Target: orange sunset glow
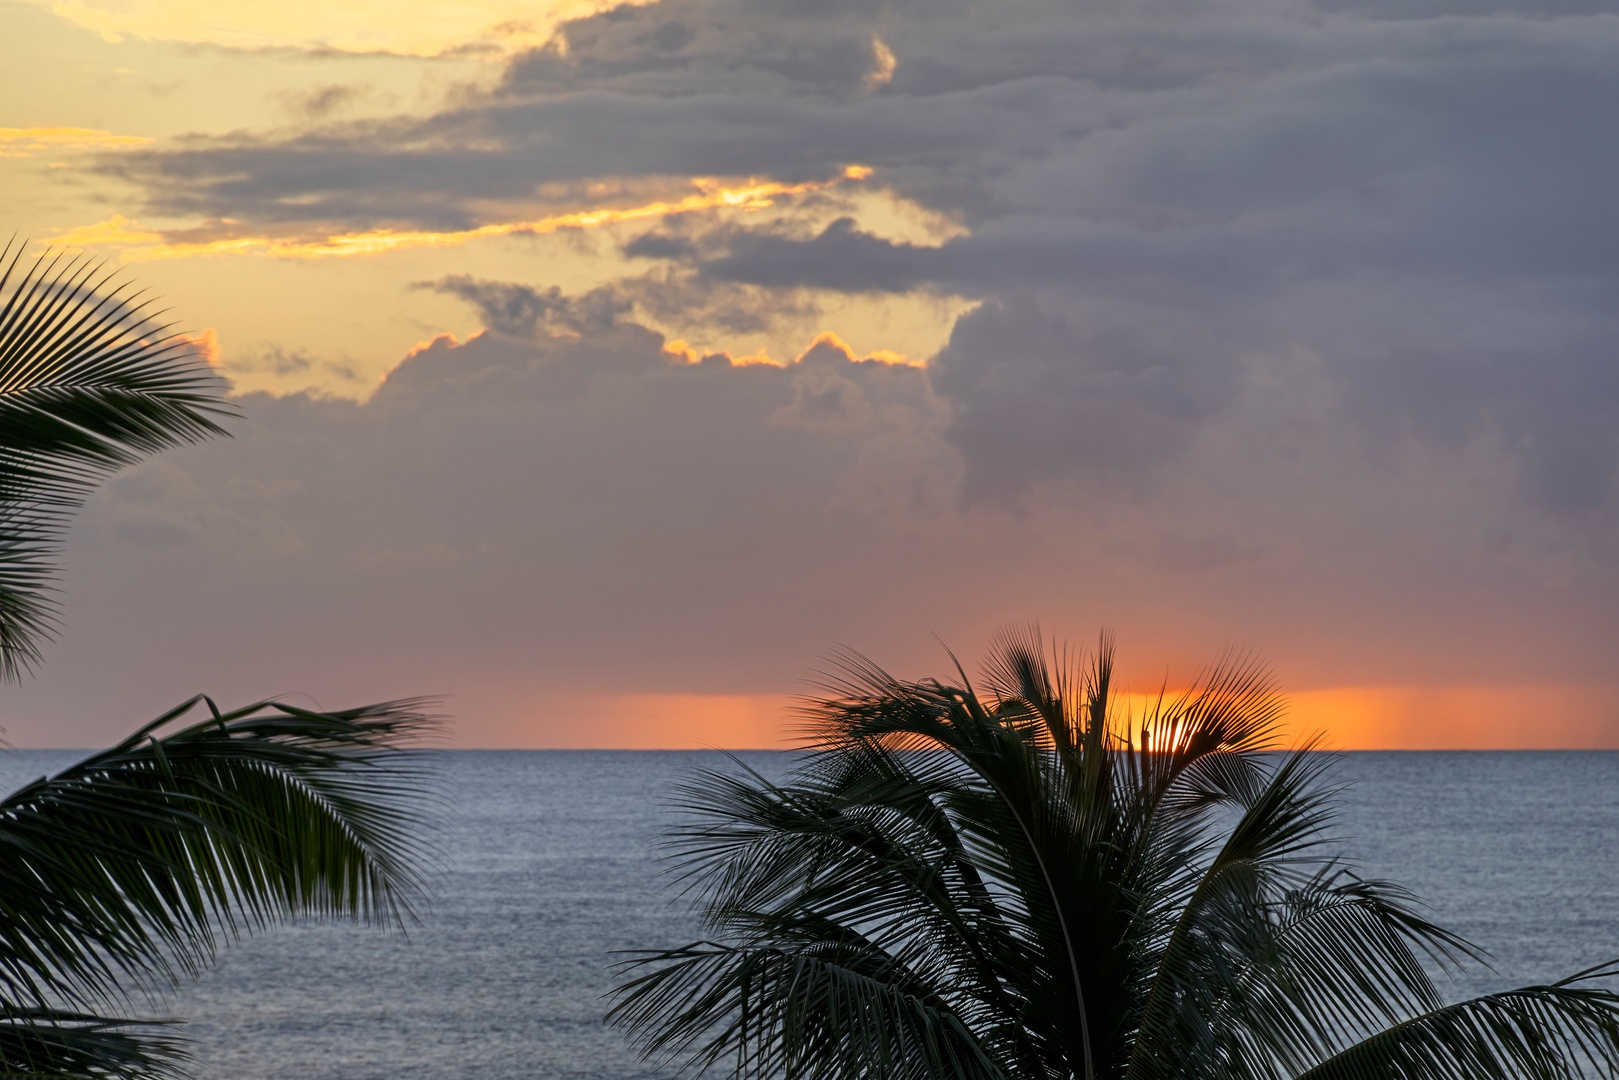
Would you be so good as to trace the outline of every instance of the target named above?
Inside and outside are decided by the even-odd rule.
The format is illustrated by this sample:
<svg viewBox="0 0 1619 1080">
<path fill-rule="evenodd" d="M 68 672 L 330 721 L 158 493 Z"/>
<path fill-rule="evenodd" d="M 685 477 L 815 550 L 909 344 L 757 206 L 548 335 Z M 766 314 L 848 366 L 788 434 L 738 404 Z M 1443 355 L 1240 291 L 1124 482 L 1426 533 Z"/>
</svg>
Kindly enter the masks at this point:
<svg viewBox="0 0 1619 1080">
<path fill-rule="evenodd" d="M 1619 750 L 1612 719 L 1619 714 L 1619 695 L 1606 688 L 1553 685 L 1540 687 L 1425 688 L 1421 687 L 1358 687 L 1285 693 L 1287 706 L 1277 733 L 1277 747 L 1287 748 L 1316 737 L 1326 751 L 1473 749 L 1478 750 L 1558 749 L 1579 746 Z M 526 709 L 520 705 L 502 718 L 464 727 L 461 739 L 469 746 L 634 749 L 788 748 L 799 744 L 801 698 L 796 695 L 707 695 L 651 693 L 547 702 Z M 1138 692 L 1119 695 L 1115 723 L 1132 731 L 1156 704 L 1156 695 Z M 591 721 L 559 739 L 553 734 L 536 739 L 539 718 L 563 713 L 589 716 Z"/>
</svg>

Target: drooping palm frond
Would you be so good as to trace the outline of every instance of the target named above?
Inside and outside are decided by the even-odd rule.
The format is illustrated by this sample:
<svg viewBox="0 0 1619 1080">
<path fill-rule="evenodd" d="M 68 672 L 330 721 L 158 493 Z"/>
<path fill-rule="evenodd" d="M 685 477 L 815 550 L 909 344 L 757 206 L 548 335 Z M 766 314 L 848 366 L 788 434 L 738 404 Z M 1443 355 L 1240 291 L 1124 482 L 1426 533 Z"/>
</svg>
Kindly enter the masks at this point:
<svg viewBox="0 0 1619 1080">
<path fill-rule="evenodd" d="M 159 992 L 209 961 L 220 939 L 295 916 L 342 917 L 395 924 L 409 917 L 420 896 L 420 876 L 428 849 L 420 831 L 434 798 L 423 763 L 403 747 L 431 723 L 418 701 L 401 701 L 336 712 L 317 712 L 270 701 L 221 715 L 200 697 L 176 708 L 118 745 L 18 790 L 0 802 L 0 1020 L 14 1038 L 49 1047 L 136 1047 L 149 1069 L 164 1070 L 169 1039 L 127 1029 L 93 1015 L 110 1002 L 126 1000 L 132 989 Z M 206 703 L 206 719 L 174 727 Z M 48 1018 L 64 1008 L 79 1014 L 69 1023 Z M 0 1057 L 0 1074 L 18 1063 Z"/>
<path fill-rule="evenodd" d="M 188 1057 L 184 1042 L 163 1033 L 166 1022 L 115 1020 L 63 1010 L 39 1009 L 5 1009 L 0 1015 L 0 1074 L 12 1080 L 165 1080 L 179 1073 Z"/>
<path fill-rule="evenodd" d="M 1591 1076 L 1619 1077 L 1619 994 L 1604 988 L 1579 986 L 1582 981 L 1619 976 L 1619 964 L 1610 963 L 1550 985 L 1528 986 L 1443 1006 L 1389 1027 L 1340 1052 L 1300 1075 L 1299 1080 L 1568 1080 Z"/>
<path fill-rule="evenodd" d="M 1154 1080 L 1468 1080 L 1619 1075 L 1619 994 L 1566 982 L 1446 1007 L 1430 973 L 1481 959 L 1474 947 L 1423 918 L 1408 893 L 1348 870 L 1332 836 L 1335 791 L 1322 780 L 1332 760 L 1309 743 L 1287 754 L 1273 748 L 1282 703 L 1267 672 L 1249 657 L 1231 653 L 1183 695 L 1163 695 L 1134 721 L 1115 710 L 1110 639 L 1089 659 L 1046 648 L 1035 630 L 1002 636 L 979 690 L 968 680 L 904 682 L 850 653 L 828 696 L 807 704 L 809 752 L 781 783 L 744 769 L 705 772 L 680 789 L 680 824 L 666 836 L 673 874 L 705 921 L 709 940 L 631 955 L 610 1013 L 652 1055 L 736 1075 L 815 1080 L 1011 1078 Z"/>
<path fill-rule="evenodd" d="M 23 264 L 24 245 L 13 240 L 0 249 L 0 680 L 14 680 L 37 659 L 40 642 L 51 634 L 55 612 L 49 591 L 55 556 L 72 514 L 95 485 L 111 473 L 157 451 L 224 433 L 217 420 L 231 412 L 221 399 L 222 382 L 197 355 L 189 339 L 156 322 L 152 302 L 93 259 L 55 254 Z"/>
<path fill-rule="evenodd" d="M 978 940 L 996 935 L 993 910 L 966 880 L 973 870 L 960 860 L 960 840 L 903 772 L 847 779 L 851 788 L 864 788 L 864 797 L 830 777 L 828 784 L 779 788 L 754 775 L 749 784 L 716 772 L 694 782 L 687 794 L 712 806 L 728 802 L 730 812 L 684 832 L 678 842 L 689 858 L 727 877 L 726 887 L 694 879 L 721 942 L 704 942 L 643 957 L 654 969 L 627 985 L 614 1015 L 623 1023 L 659 1028 L 646 1049 L 662 1056 L 687 1053 L 700 1065 L 729 1060 L 744 1075 L 859 1076 L 877 1067 L 889 1076 L 996 1076 L 1000 1069 L 968 1037 L 960 1015 L 964 1000 L 981 994 L 998 999 L 996 972 L 971 955 Z M 864 813 L 884 785 L 890 785 L 892 814 Z M 925 938 L 941 944 L 934 952 L 907 947 Z"/>
</svg>

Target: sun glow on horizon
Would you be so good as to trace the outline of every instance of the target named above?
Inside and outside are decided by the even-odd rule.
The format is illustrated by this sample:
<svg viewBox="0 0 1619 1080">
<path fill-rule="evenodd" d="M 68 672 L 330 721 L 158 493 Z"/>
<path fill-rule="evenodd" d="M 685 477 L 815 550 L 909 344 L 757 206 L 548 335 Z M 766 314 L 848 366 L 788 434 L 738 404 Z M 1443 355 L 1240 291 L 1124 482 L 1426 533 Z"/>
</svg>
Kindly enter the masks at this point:
<svg viewBox="0 0 1619 1080">
<path fill-rule="evenodd" d="M 1312 736 L 1321 735 L 1320 750 L 1434 750 L 1619 749 L 1613 733 L 1619 712 L 1619 690 L 1582 685 L 1502 687 L 1344 687 L 1285 694 L 1287 709 L 1277 733 L 1276 748 L 1295 748 Z M 457 745 L 605 749 L 757 749 L 802 746 L 801 700 L 794 695 L 641 693 L 572 700 L 565 712 L 590 718 L 588 725 L 557 729 L 523 720 L 530 712 L 514 706 L 500 725 L 464 728 L 456 737 Z M 1121 733 L 1127 721 L 1133 730 L 1158 699 L 1157 693 L 1116 693 L 1112 725 Z M 1180 691 L 1171 688 L 1164 696 L 1172 702 Z"/>
</svg>

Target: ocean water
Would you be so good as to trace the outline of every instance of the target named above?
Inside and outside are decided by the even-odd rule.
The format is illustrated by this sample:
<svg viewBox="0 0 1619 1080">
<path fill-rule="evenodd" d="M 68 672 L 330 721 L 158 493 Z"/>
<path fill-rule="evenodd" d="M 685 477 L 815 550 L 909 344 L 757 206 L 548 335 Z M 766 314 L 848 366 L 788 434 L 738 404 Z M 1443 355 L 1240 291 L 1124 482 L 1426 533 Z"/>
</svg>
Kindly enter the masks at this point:
<svg viewBox="0 0 1619 1080">
<path fill-rule="evenodd" d="M 195 1074 L 204 1080 L 508 1080 L 555 1077 L 612 1080 L 655 1075 L 601 1019 L 614 950 L 687 942 L 696 932 L 660 882 L 654 853 L 663 797 L 684 772 L 724 760 L 711 752 L 445 752 L 445 861 L 431 908 L 406 935 L 333 924 L 281 928 L 227 948 L 214 969 L 166 1004 L 195 1042 Z M 1403 883 L 1427 899 L 1433 919 L 1492 951 L 1499 974 L 1482 973 L 1450 988 L 1453 996 L 1561 976 L 1619 953 L 1619 752 L 1354 753 L 1341 755 L 1331 776 L 1347 785 L 1339 831 L 1363 873 Z M 0 755 L 0 784 L 7 789 L 73 759 L 61 752 L 13 751 Z M 787 762 L 784 754 L 747 754 L 750 765 L 775 773 Z"/>
</svg>

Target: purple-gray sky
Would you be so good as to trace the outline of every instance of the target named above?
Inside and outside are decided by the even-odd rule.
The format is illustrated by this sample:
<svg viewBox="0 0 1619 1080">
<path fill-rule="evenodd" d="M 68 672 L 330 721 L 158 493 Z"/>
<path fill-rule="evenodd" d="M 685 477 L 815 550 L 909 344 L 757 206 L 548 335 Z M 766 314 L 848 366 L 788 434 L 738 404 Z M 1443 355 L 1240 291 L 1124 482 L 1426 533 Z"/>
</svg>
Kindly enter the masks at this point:
<svg viewBox="0 0 1619 1080">
<path fill-rule="evenodd" d="M 371 54 L 318 34 L 272 51 L 146 27 L 114 45 L 27 4 L 0 4 L 1 39 L 172 77 L 149 107 L 44 93 L 0 109 L 16 153 L 1 161 L 30 228 L 124 259 L 193 325 L 217 329 L 220 367 L 242 393 L 235 439 L 164 456 L 117 479 L 86 509 L 67 552 L 65 633 L 34 680 L 3 695 L 9 738 L 31 745 L 93 744 L 198 689 L 230 699 L 298 691 L 326 703 L 445 692 L 463 745 L 672 745 L 771 738 L 770 707 L 843 643 L 911 675 L 942 670 L 941 639 L 971 658 L 1000 624 L 1030 620 L 1087 641 L 1102 624 L 1117 629 L 1134 686 L 1182 681 L 1226 644 L 1257 650 L 1346 745 L 1619 745 L 1619 203 L 1619 17 L 1597 2 L 1154 0 L 1117 3 L 656 0 L 441 56 Z M 207 111 L 210 72 L 229 61 L 212 93 L 241 95 L 242 121 Z M 752 183 L 774 193 L 739 201 L 710 195 Z"/>
</svg>

